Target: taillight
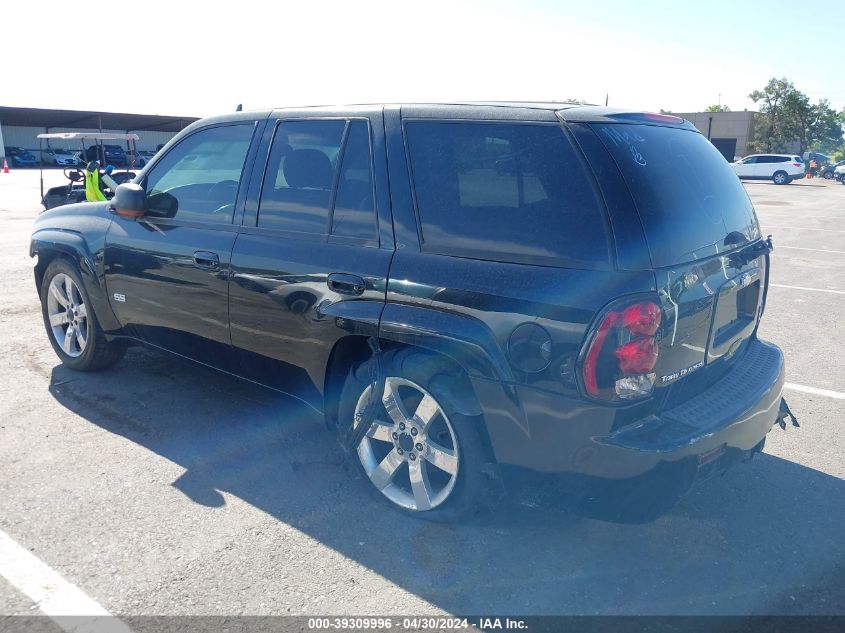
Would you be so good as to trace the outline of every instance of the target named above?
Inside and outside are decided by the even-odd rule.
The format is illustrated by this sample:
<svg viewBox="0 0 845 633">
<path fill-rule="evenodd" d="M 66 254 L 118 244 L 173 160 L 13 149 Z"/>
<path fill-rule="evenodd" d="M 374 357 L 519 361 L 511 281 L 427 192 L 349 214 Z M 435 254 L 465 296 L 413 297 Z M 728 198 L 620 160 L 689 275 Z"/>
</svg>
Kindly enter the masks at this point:
<svg viewBox="0 0 845 633">
<path fill-rule="evenodd" d="M 651 372 L 656 363 L 658 355 L 658 346 L 654 337 L 641 337 L 624 344 L 615 350 L 615 354 L 618 360 L 620 370 L 625 373 L 638 374 L 645 374 Z"/>
<path fill-rule="evenodd" d="M 660 327 L 662 311 L 654 301 L 640 301 L 623 308 L 606 312 L 589 342 L 582 366 L 584 387 L 589 395 L 610 400 L 619 399 L 634 399 L 650 395 L 656 379 L 653 371 L 658 359 L 659 347 L 656 335 Z"/>
<path fill-rule="evenodd" d="M 661 320 L 661 312 L 659 306 L 652 302 L 648 301 L 635 304 L 624 309 L 622 313 L 622 325 L 632 333 L 650 336 L 654 335 L 659 327 Z"/>
</svg>

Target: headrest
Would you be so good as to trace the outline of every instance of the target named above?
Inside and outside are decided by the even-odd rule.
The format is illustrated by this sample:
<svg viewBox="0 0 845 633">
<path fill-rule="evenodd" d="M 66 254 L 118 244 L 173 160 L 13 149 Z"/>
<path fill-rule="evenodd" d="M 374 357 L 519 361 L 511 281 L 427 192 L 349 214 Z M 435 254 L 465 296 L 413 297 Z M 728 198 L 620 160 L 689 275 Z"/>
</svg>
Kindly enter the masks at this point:
<svg viewBox="0 0 845 633">
<path fill-rule="evenodd" d="M 286 182 L 291 186 L 297 188 L 314 188 L 327 190 L 331 188 L 333 175 L 333 169 L 330 161 L 326 154 L 316 149 L 299 149 L 288 153 L 284 161 L 283 170 Z"/>
</svg>

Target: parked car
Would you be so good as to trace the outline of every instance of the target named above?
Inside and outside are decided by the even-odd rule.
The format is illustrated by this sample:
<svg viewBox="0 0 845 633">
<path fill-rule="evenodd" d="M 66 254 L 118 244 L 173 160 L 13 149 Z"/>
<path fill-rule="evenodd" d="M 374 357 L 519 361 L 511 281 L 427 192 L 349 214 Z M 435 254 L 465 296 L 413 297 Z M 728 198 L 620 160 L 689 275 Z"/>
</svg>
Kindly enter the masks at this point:
<svg viewBox="0 0 845 633">
<path fill-rule="evenodd" d="M 75 154 L 69 150 L 49 148 L 41 151 L 41 156 L 42 164 L 48 165 L 65 166 L 77 166 L 79 162 Z"/>
<path fill-rule="evenodd" d="M 834 171 L 833 178 L 839 181 L 843 184 L 845 184 L 845 163 L 836 167 Z"/>
<path fill-rule="evenodd" d="M 119 145 L 102 145 L 105 156 L 105 162 L 114 166 L 127 166 L 127 155 L 125 150 Z M 86 150 L 86 161 L 98 160 L 102 160 L 100 151 L 100 147 L 96 145 L 91 145 Z"/>
<path fill-rule="evenodd" d="M 845 165 L 845 159 L 832 164 L 825 165 L 820 172 L 820 176 L 826 179 L 831 179 L 835 177 L 835 170 L 839 167 Z"/>
<path fill-rule="evenodd" d="M 758 155 L 751 155 L 731 164 L 734 171 L 740 179 L 749 180 L 771 180 L 777 185 L 789 184 L 792 180 L 805 177 L 805 164 L 800 156 L 788 154 L 760 154 Z"/>
<path fill-rule="evenodd" d="M 63 365 L 81 371 L 104 369 L 119 361 L 128 345 L 145 344 L 290 394 L 306 410 L 319 413 L 344 445 L 375 496 L 414 516 L 453 521 L 495 502 L 516 473 L 532 472 L 573 481 L 614 518 L 632 512 L 656 515 L 672 505 L 692 484 L 760 451 L 773 424 L 786 419 L 783 354 L 756 336 L 766 302 L 771 242 L 763 239 L 749 197 L 718 151 L 689 123 L 675 116 L 560 104 L 467 104 L 328 107 L 233 113 L 189 125 L 140 181 L 119 186 L 112 201 L 63 206 L 39 215 L 30 244 L 47 336 Z"/>
<path fill-rule="evenodd" d="M 136 168 L 143 168 L 155 154 L 156 152 L 140 150 L 135 152 L 129 151 L 126 152 L 126 160 L 128 166 L 134 166 Z"/>
<path fill-rule="evenodd" d="M 38 160 L 35 154 L 23 148 L 14 146 L 4 146 L 5 156 L 9 158 L 12 166 L 23 167 L 30 167 L 39 165 Z"/>
</svg>

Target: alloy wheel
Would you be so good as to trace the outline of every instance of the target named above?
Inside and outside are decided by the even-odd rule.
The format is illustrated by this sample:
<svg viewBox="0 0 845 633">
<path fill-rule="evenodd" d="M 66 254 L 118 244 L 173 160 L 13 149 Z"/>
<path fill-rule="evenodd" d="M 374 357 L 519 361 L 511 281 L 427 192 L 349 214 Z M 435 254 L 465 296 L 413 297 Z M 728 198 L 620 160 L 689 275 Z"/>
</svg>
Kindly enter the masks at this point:
<svg viewBox="0 0 845 633">
<path fill-rule="evenodd" d="M 453 427 L 442 407 L 430 393 L 416 383 L 400 377 L 387 377 L 380 412 L 357 447 L 357 455 L 372 484 L 392 502 L 406 509 L 417 511 L 430 510 L 444 503 L 453 490 L 459 473 L 460 459 L 457 438 Z M 371 384 L 361 394 L 356 405 L 354 427 L 360 423 L 372 389 Z"/>
<path fill-rule="evenodd" d="M 51 330 L 56 341 L 65 354 L 71 357 L 78 357 L 85 351 L 89 334 L 89 323 L 87 309 L 79 288 L 70 276 L 60 272 L 54 276 L 49 285 L 47 301 L 47 313 Z"/>
</svg>

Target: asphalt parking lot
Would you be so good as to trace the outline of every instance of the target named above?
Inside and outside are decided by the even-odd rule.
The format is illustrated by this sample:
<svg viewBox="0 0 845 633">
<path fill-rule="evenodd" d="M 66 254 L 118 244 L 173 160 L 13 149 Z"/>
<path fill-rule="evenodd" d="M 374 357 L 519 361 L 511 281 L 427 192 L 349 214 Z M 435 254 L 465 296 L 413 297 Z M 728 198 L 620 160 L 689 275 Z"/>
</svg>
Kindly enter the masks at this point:
<svg viewBox="0 0 845 633">
<path fill-rule="evenodd" d="M 697 488 L 671 512 L 650 525 L 621 525 L 583 518 L 556 505 L 552 496 L 537 495 L 471 525 L 445 526 L 409 520 L 373 502 L 318 419 L 297 402 L 150 351 L 134 348 L 112 372 L 76 374 L 61 367 L 45 335 L 27 251 L 31 225 L 39 211 L 37 170 L 0 174 L 0 347 L 6 350 L 0 368 L 0 530 L 112 614 L 426 614 L 430 613 L 591 614 L 845 614 L 845 236 L 845 186 L 815 179 L 778 187 L 768 183 L 746 183 L 765 232 L 774 235 L 773 278 L 761 335 L 782 347 L 787 357 L 789 389 L 784 393 L 803 426 L 770 433 L 764 454 Z M 0 574 L 0 615 L 37 615 L 39 605 Z M 61 173 L 48 172 L 48 184 L 62 183 Z"/>
</svg>

